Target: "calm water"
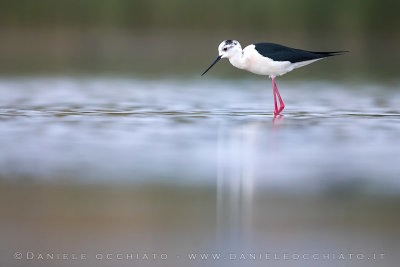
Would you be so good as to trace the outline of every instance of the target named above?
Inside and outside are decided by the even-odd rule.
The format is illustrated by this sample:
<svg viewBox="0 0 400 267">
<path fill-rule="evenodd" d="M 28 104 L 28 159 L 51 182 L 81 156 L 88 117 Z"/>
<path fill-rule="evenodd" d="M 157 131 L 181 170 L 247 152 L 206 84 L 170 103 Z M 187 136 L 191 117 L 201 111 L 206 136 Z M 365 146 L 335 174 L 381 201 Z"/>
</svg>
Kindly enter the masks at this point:
<svg viewBox="0 0 400 267">
<path fill-rule="evenodd" d="M 0 176 L 6 179 L 58 180 L 77 182 L 113 182 L 124 181 L 149 183 L 196 184 L 214 184 L 218 176 L 227 175 L 234 177 L 248 176 L 261 185 L 284 189 L 317 190 L 352 185 L 361 190 L 380 190 L 397 191 L 400 187 L 399 176 L 400 142 L 400 92 L 397 86 L 382 86 L 378 84 L 339 84 L 324 82 L 279 82 L 278 84 L 287 106 L 282 117 L 272 118 L 273 102 L 271 85 L 268 80 L 250 80 L 230 81 L 205 79 L 185 80 L 152 80 L 104 78 L 25 78 L 0 80 L 0 147 Z"/>
<path fill-rule="evenodd" d="M 251 266 L 397 266 L 400 246 L 400 218 L 398 214 L 400 185 L 400 91 L 396 85 L 277 81 L 287 107 L 282 115 L 274 118 L 272 90 L 270 81 L 258 79 L 233 81 L 206 79 L 180 80 L 167 79 L 153 80 L 110 78 L 1 78 L 0 84 L 0 265 L 7 266 Z M 88 260 L 26 260 L 27 251 L 35 254 L 50 253 L 86 253 Z M 117 260 L 116 254 L 166 253 L 169 260 Z M 296 254 L 330 254 L 330 260 L 282 260 L 283 253 Z M 187 258 L 189 253 L 222 253 L 222 260 L 195 260 Z M 350 260 L 348 253 L 362 253 L 368 260 Z M 98 254 L 112 253 L 111 260 L 94 258 Z M 262 260 L 250 260 L 250 253 L 263 254 Z M 386 255 L 383 260 L 371 260 L 373 253 Z M 276 254 L 279 259 L 265 260 L 265 253 Z M 341 253 L 347 254 L 343 260 L 331 259 Z M 24 254 L 22 260 L 14 259 L 16 251 Z M 238 259 L 245 253 L 245 260 Z"/>
</svg>

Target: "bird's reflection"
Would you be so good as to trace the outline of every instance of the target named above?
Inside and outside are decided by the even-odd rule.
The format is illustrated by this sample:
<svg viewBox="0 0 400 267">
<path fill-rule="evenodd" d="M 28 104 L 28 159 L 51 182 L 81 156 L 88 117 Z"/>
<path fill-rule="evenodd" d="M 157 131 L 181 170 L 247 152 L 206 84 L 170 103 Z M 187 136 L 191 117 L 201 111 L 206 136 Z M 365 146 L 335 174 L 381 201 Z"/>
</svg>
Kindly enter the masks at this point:
<svg viewBox="0 0 400 267">
<path fill-rule="evenodd" d="M 233 128 L 221 126 L 219 130 L 218 141 L 218 165 L 217 188 L 217 239 L 220 246 L 227 243 L 236 244 L 243 244 L 252 227 L 253 207 L 253 202 L 255 183 L 254 163 L 255 157 L 255 149 L 259 139 L 258 134 L 265 124 L 257 123 L 252 123 Z"/>
<path fill-rule="evenodd" d="M 274 116 L 272 120 L 273 128 L 274 129 L 276 129 L 282 125 L 283 125 L 284 121 L 284 115 L 278 114 L 279 115 L 274 114 Z"/>
<path fill-rule="evenodd" d="M 275 144 L 276 136 L 275 130 L 283 126 L 284 115 L 275 115 L 272 120 L 272 127 L 268 125 L 265 121 L 248 123 L 233 127 L 222 125 L 219 127 L 218 138 L 218 156 L 217 195 L 216 211 L 217 213 L 217 243 L 222 246 L 229 244 L 239 244 L 243 246 L 250 245 L 251 239 L 251 232 L 253 228 L 253 220 L 254 200 L 258 184 L 257 177 L 265 175 L 263 170 L 257 175 L 257 164 L 260 154 L 265 156 L 266 151 L 259 151 L 259 147 L 265 142 L 265 137 Z"/>
</svg>

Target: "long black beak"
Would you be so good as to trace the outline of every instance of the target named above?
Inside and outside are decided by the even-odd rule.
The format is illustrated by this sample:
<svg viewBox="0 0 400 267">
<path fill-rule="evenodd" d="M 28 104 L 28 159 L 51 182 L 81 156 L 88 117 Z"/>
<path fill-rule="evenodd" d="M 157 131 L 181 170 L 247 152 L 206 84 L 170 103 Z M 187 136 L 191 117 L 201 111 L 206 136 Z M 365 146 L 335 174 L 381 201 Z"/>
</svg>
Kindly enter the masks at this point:
<svg viewBox="0 0 400 267">
<path fill-rule="evenodd" d="M 206 69 L 201 76 L 202 76 L 206 73 L 220 60 L 222 56 L 218 56 L 216 60 L 211 64 L 211 66 Z"/>
</svg>

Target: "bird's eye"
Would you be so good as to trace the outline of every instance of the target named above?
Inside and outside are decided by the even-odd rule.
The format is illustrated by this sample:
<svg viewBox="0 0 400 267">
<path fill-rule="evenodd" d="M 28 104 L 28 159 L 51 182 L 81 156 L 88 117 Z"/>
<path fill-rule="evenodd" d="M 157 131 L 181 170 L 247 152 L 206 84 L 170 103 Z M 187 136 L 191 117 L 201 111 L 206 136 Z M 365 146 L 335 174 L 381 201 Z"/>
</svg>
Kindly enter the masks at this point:
<svg viewBox="0 0 400 267">
<path fill-rule="evenodd" d="M 227 51 L 227 50 L 226 46 L 224 49 L 223 47 L 223 51 Z"/>
</svg>

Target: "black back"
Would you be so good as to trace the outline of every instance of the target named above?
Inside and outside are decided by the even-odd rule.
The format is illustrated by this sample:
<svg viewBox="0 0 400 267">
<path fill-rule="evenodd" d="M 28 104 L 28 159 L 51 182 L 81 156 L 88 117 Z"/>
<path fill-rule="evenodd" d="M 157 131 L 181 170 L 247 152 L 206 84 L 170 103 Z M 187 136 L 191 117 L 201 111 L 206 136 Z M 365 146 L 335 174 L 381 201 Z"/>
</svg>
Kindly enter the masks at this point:
<svg viewBox="0 0 400 267">
<path fill-rule="evenodd" d="M 298 49 L 292 48 L 277 44 L 271 43 L 255 43 L 255 48 L 262 56 L 267 57 L 275 61 L 288 61 L 292 63 L 301 62 L 316 59 L 342 54 L 347 51 L 327 52 L 315 52 Z"/>
</svg>

